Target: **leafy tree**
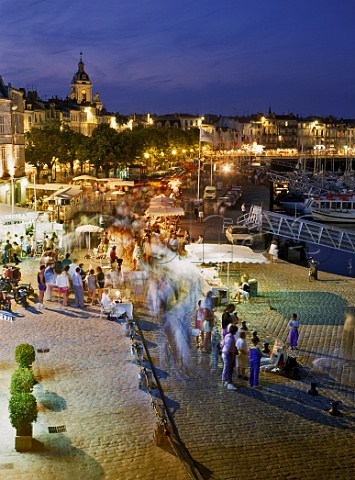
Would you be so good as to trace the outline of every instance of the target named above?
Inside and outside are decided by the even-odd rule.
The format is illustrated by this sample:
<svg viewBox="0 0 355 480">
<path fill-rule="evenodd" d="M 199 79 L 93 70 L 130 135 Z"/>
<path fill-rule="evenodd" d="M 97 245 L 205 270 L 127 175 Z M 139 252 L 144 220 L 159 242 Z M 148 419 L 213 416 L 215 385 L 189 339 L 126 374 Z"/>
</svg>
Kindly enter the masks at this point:
<svg viewBox="0 0 355 480">
<path fill-rule="evenodd" d="M 64 165 L 70 164 L 70 171 L 72 175 L 74 172 L 74 162 L 78 157 L 78 151 L 81 145 L 86 137 L 82 134 L 74 131 L 65 123 L 60 130 L 60 145 L 58 153 L 59 162 Z"/>
<path fill-rule="evenodd" d="M 48 168 L 51 172 L 61 147 L 60 122 L 56 121 L 44 123 L 43 128 L 34 127 L 31 131 L 26 133 L 25 142 L 25 153 L 26 161 L 36 168 L 38 177 L 43 169 Z"/>
<path fill-rule="evenodd" d="M 91 160 L 96 171 L 97 177 L 100 170 L 104 171 L 107 178 L 111 169 L 115 169 L 119 163 L 118 160 L 119 151 L 118 144 L 118 133 L 107 124 L 101 124 L 96 128 L 95 128 L 90 139 L 89 144 L 88 152 L 90 156 L 89 160 Z"/>
</svg>

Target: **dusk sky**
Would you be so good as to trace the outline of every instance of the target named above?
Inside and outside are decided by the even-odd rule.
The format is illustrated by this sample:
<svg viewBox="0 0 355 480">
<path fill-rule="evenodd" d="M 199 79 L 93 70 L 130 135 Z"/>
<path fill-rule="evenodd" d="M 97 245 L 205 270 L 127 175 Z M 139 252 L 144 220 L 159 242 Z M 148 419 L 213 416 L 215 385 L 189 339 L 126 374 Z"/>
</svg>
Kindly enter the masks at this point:
<svg viewBox="0 0 355 480">
<path fill-rule="evenodd" d="M 0 0 L 1 26 L 0 74 L 6 84 L 10 82 L 16 88 L 36 89 L 43 99 L 53 96 L 66 97 L 82 51 L 85 68 L 93 84 L 93 92 L 99 91 L 104 106 L 110 111 L 128 114 L 136 112 L 165 113 L 181 112 L 195 114 L 212 113 L 226 115 L 241 115 L 259 112 L 267 113 L 269 106 L 277 113 L 332 115 L 347 118 L 355 118 L 355 0 L 212 0 Z"/>
</svg>

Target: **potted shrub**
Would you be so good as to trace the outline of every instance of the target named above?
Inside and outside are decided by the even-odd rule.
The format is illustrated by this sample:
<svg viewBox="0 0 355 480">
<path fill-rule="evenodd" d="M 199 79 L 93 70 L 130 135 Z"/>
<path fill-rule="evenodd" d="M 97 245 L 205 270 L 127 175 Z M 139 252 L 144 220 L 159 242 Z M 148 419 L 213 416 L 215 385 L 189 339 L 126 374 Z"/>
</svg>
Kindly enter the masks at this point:
<svg viewBox="0 0 355 480">
<path fill-rule="evenodd" d="M 26 344 L 20 344 L 16 347 L 15 356 L 16 361 L 20 367 L 26 368 L 30 368 L 35 359 L 35 350 L 33 346 L 34 345 Z"/>
<path fill-rule="evenodd" d="M 26 368 L 21 367 L 14 371 L 11 380 L 10 393 L 12 394 L 24 392 L 28 393 L 32 392 L 33 387 L 35 382 L 34 375 L 32 371 Z"/>
<path fill-rule="evenodd" d="M 16 429 L 15 447 L 17 451 L 27 451 L 32 449 L 32 423 L 36 421 L 38 415 L 36 398 L 31 393 L 24 392 L 20 393 L 16 393 L 11 396 L 9 403 L 9 417 L 11 425 Z"/>
</svg>

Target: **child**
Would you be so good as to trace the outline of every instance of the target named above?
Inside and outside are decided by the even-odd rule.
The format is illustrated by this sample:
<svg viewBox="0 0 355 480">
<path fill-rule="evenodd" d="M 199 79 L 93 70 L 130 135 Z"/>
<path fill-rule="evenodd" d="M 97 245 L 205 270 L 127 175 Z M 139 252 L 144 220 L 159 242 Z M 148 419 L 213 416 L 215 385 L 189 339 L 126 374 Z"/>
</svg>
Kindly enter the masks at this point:
<svg viewBox="0 0 355 480">
<path fill-rule="evenodd" d="M 258 348 L 259 339 L 256 335 L 252 340 L 252 345 L 249 350 L 250 373 L 250 387 L 259 387 L 259 373 L 261 358 L 263 355 L 259 347 Z"/>
</svg>

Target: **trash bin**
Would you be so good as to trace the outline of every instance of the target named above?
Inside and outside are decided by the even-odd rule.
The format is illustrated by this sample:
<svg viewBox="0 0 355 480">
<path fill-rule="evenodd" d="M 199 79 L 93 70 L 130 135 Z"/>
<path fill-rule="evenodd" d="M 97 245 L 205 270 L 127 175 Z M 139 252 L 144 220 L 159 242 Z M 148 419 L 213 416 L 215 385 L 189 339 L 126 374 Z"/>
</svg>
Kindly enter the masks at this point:
<svg viewBox="0 0 355 480">
<path fill-rule="evenodd" d="M 254 298 L 257 297 L 258 293 L 258 283 L 257 281 L 253 279 L 249 279 L 248 284 L 249 282 L 250 290 L 250 298 Z"/>
<path fill-rule="evenodd" d="M 213 306 L 217 306 L 226 305 L 228 302 L 228 289 L 226 288 L 213 288 L 212 291 L 212 302 Z"/>
</svg>

